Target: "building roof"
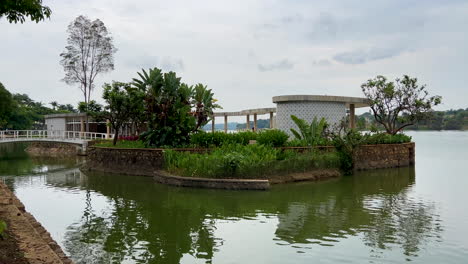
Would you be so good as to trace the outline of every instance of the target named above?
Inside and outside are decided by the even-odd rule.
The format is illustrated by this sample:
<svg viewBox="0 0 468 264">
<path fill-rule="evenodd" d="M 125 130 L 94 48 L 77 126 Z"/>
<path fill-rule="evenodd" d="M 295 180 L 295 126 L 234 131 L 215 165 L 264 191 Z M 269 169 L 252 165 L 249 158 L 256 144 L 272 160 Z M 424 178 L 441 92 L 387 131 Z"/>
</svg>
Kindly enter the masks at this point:
<svg viewBox="0 0 468 264">
<path fill-rule="evenodd" d="M 241 116 L 257 114 L 258 115 L 268 114 L 272 112 L 276 112 L 276 108 L 259 108 L 255 109 L 249 109 L 243 110 L 236 112 L 216 112 L 212 114 L 215 116 Z"/>
<path fill-rule="evenodd" d="M 86 117 L 86 113 L 61 113 L 59 114 L 55 114 L 45 115 L 44 117 L 45 119 L 58 118 L 73 118 Z"/>
<path fill-rule="evenodd" d="M 348 108 L 350 104 L 354 104 L 356 108 L 369 106 L 369 101 L 367 98 L 355 97 L 338 96 L 320 95 L 282 95 L 280 96 L 274 96 L 272 99 L 274 104 L 275 103 L 300 102 L 308 101 L 319 102 L 334 102 L 345 103 Z"/>
</svg>

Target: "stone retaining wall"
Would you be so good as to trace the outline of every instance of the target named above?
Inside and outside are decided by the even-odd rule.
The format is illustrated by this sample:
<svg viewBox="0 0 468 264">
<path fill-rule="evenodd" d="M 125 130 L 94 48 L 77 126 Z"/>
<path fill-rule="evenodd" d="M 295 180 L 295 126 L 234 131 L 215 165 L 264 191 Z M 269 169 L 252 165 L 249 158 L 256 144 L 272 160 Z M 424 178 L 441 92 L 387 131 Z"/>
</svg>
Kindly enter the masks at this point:
<svg viewBox="0 0 468 264">
<path fill-rule="evenodd" d="M 164 149 L 135 149 L 113 148 L 98 147 L 90 146 L 87 151 L 87 160 L 84 169 L 101 171 L 105 172 L 147 176 L 154 176 L 154 172 L 163 169 L 164 159 L 163 153 Z M 367 145 L 359 146 L 356 150 L 353 158 L 356 170 L 362 170 L 384 168 L 409 166 L 414 164 L 415 160 L 415 143 L 403 143 L 401 144 L 389 144 Z M 211 151 L 208 149 L 174 149 L 177 151 L 186 151 L 196 153 L 206 152 Z M 318 148 L 324 152 L 333 151 L 333 147 L 329 146 L 325 147 Z M 299 147 L 297 148 L 285 148 L 301 152 L 310 149 Z"/>
<path fill-rule="evenodd" d="M 410 143 L 392 144 L 364 145 L 362 145 L 357 148 L 353 156 L 354 166 L 354 170 L 364 170 L 384 168 L 401 167 L 409 166 L 415 164 L 415 142 Z"/>
<path fill-rule="evenodd" d="M 164 149 L 133 149 L 117 148 L 95 147 L 92 146 L 87 148 L 87 158 L 86 163 L 83 169 L 88 170 L 94 170 L 113 173 L 117 173 L 133 175 L 149 176 L 153 177 L 155 171 L 163 169 L 164 158 L 163 153 Z M 177 151 L 186 151 L 196 153 L 201 153 L 209 151 L 208 149 L 181 149 L 174 149 Z"/>
<path fill-rule="evenodd" d="M 55 242 L 46 230 L 31 214 L 26 211 L 24 206 L 15 195 L 14 193 L 10 191 L 4 183 L 0 180 L 0 215 L 2 219 L 6 220 L 8 224 L 8 228 L 15 238 L 18 243 L 18 246 L 30 264 L 73 264 L 73 261 L 66 256 L 59 245 Z"/>
<path fill-rule="evenodd" d="M 27 146 L 26 150 L 30 155 L 37 156 L 52 156 L 50 157 L 59 156 L 64 156 L 62 155 L 72 156 L 84 154 L 80 145 L 69 144 L 56 142 L 49 142 L 45 141 L 43 142 L 30 142 L 28 148 Z"/>
</svg>

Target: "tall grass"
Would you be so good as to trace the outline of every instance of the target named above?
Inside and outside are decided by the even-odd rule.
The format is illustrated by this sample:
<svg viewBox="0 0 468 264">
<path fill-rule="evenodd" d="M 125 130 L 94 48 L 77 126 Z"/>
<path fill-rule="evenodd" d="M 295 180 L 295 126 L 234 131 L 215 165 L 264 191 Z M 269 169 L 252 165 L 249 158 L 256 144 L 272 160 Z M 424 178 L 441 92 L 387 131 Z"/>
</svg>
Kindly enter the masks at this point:
<svg viewBox="0 0 468 264">
<path fill-rule="evenodd" d="M 299 153 L 292 151 L 283 151 L 269 146 L 261 145 L 225 145 L 216 149 L 210 153 L 200 154 L 167 150 L 164 153 L 166 170 L 177 175 L 193 177 L 220 178 L 266 178 L 270 175 L 286 174 L 297 172 L 305 172 L 312 169 L 323 168 L 339 168 L 339 159 L 336 153 L 321 153 L 313 152 Z"/>
</svg>

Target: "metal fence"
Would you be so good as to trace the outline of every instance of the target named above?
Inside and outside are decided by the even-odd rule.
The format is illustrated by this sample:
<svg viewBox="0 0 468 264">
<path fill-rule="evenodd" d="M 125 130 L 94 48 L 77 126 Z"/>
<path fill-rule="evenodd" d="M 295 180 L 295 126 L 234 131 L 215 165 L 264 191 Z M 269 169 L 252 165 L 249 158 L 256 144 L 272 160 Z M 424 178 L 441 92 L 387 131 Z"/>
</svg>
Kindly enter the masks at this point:
<svg viewBox="0 0 468 264">
<path fill-rule="evenodd" d="M 26 139 L 28 140 L 33 139 L 40 139 L 73 140 L 85 140 L 108 139 L 112 139 L 114 135 L 110 134 L 91 132 L 63 131 L 51 130 L 5 130 L 0 132 L 0 140 L 10 140 L 19 139 L 17 140 Z"/>
</svg>

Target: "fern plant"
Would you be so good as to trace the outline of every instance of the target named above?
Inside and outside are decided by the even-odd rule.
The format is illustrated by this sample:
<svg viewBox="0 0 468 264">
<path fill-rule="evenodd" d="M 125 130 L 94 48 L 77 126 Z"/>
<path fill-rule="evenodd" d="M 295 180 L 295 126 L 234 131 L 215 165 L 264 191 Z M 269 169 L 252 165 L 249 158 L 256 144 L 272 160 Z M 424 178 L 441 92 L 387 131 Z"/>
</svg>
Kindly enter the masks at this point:
<svg viewBox="0 0 468 264">
<path fill-rule="evenodd" d="M 292 128 L 290 130 L 294 136 L 308 146 L 316 146 L 322 139 L 324 130 L 327 126 L 326 120 L 322 117 L 319 121 L 315 116 L 313 120 L 309 125 L 305 120 L 299 118 L 294 115 L 291 115 L 291 118 L 298 128 L 300 130 L 298 131 Z"/>
</svg>

